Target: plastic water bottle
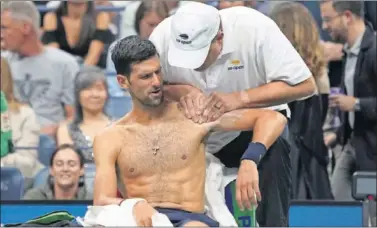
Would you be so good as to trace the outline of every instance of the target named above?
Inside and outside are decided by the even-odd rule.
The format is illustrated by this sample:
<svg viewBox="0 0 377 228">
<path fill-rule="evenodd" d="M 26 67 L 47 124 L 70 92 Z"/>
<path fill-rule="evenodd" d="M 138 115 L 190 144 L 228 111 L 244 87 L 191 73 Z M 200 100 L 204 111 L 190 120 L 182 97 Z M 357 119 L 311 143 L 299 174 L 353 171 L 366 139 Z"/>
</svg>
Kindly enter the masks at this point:
<svg viewBox="0 0 377 228">
<path fill-rule="evenodd" d="M 7 155 L 7 154 L 11 152 L 11 148 L 12 142 L 11 144 L 12 139 L 12 135 L 10 119 L 8 108 L 8 105 L 4 94 L 1 90 L 0 106 L 1 114 L 1 141 L 0 145 L 1 148 L 0 157 L 3 157 Z"/>
<path fill-rule="evenodd" d="M 250 210 L 245 208 L 243 211 L 241 211 L 236 200 L 236 180 L 234 180 L 227 185 L 225 189 L 225 193 L 226 203 L 228 207 L 228 208 L 233 215 L 235 220 L 237 223 L 239 227 L 257 227 L 256 214 L 256 206 L 252 206 Z"/>
</svg>

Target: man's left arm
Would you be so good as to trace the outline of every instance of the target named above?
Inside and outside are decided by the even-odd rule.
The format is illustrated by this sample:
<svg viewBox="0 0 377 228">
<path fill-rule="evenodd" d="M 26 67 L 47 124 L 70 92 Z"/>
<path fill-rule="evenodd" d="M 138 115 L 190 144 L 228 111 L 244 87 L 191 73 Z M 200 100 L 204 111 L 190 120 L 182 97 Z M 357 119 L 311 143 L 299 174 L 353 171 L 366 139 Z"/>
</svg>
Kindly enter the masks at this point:
<svg viewBox="0 0 377 228">
<path fill-rule="evenodd" d="M 74 112 L 74 104 L 75 100 L 74 95 L 75 78 L 77 74 L 79 71 L 79 65 L 74 61 L 68 61 L 65 65 L 63 76 L 64 77 L 63 82 L 63 94 L 61 100 L 61 101 L 64 106 L 65 113 L 66 117 L 67 120 L 71 120 L 73 118 Z"/>
<path fill-rule="evenodd" d="M 359 105 L 356 105 L 356 111 L 360 111 L 364 117 L 368 119 L 375 120 L 377 119 L 377 94 L 375 93 L 373 97 L 357 98 L 358 100 L 359 98 Z M 376 61 L 377 57 L 376 51 L 377 51 L 375 46 L 373 49 L 369 51 L 368 55 L 365 57 L 366 65 L 366 69 L 368 69 L 369 82 L 367 83 L 370 83 L 375 84 L 371 87 L 373 88 L 377 88 L 377 65 Z"/>
<path fill-rule="evenodd" d="M 330 95 L 329 100 L 330 107 L 336 107 L 345 112 L 358 112 L 362 114 L 365 119 L 376 120 L 377 118 L 377 94 L 371 94 L 367 97 L 356 97 L 348 95 L 342 94 L 336 95 Z M 364 67 L 365 71 L 360 73 L 367 75 L 368 79 L 367 83 L 372 84 L 371 88 L 377 88 L 377 66 L 375 61 L 376 59 L 376 48 L 371 49 L 365 57 Z M 363 89 L 361 88 L 355 88 L 358 89 Z"/>
<path fill-rule="evenodd" d="M 257 50 L 256 60 L 267 83 L 258 87 L 226 94 L 227 93 L 213 92 L 202 107 L 203 122 L 212 121 L 216 120 L 220 115 L 226 112 L 238 109 L 247 108 L 255 108 L 268 107 L 288 103 L 296 100 L 308 98 L 316 92 L 316 87 L 314 79 L 310 71 L 299 54 L 275 23 L 271 21 L 265 35 L 261 35 L 260 39 L 262 40 L 260 46 Z M 256 77 L 256 75 L 249 75 L 249 77 Z"/>
<path fill-rule="evenodd" d="M 309 69 L 297 51 L 275 23 L 271 22 L 268 26 L 267 32 L 264 35 L 262 44 L 257 52 L 258 56 L 257 60 L 264 72 L 267 84 L 251 89 L 244 91 L 241 97 L 244 102 L 244 107 L 266 107 L 290 102 L 299 99 L 307 98 L 315 93 L 316 89 L 315 82 Z M 250 75 L 250 77 L 255 77 L 254 75 Z"/>
<path fill-rule="evenodd" d="M 278 112 L 270 110 L 264 109 L 240 109 L 242 110 L 237 110 L 226 113 L 215 122 L 213 123 L 212 127 L 211 127 L 213 131 L 242 131 L 253 130 L 253 135 L 252 142 L 257 143 L 263 144 L 266 150 L 276 141 L 283 131 L 287 123 L 287 118 Z M 257 164 L 259 161 L 256 161 Z"/>
<path fill-rule="evenodd" d="M 257 204 L 257 201 L 261 201 L 261 194 L 259 188 L 259 176 L 257 166 L 262 158 L 270 147 L 277 139 L 284 129 L 287 122 L 287 119 L 281 114 L 275 111 L 259 109 L 245 109 L 243 110 L 238 110 L 227 113 L 220 117 L 216 122 L 210 123 L 212 130 L 217 131 L 253 130 L 253 136 L 252 141 L 247 149 L 241 158 L 241 164 L 238 173 L 236 183 L 236 199 L 241 211 L 245 208 L 252 209 L 251 204 Z"/>
</svg>

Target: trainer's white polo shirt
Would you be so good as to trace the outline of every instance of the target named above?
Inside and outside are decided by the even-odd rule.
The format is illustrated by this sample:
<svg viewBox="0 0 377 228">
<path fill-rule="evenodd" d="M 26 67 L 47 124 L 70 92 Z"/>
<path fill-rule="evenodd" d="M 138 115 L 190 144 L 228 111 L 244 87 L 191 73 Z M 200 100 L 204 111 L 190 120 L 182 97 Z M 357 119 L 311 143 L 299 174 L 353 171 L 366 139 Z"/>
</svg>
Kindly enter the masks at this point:
<svg viewBox="0 0 377 228">
<path fill-rule="evenodd" d="M 274 21 L 258 11 L 245 7 L 232 7 L 220 11 L 221 20 L 224 33 L 224 40 L 222 52 L 215 63 L 209 68 L 203 72 L 199 72 L 194 70 L 176 67 L 169 65 L 167 55 L 169 47 L 171 28 L 171 17 L 167 18 L 157 26 L 151 35 L 150 39 L 155 45 L 160 56 L 161 64 L 164 76 L 164 80 L 175 83 L 190 84 L 202 90 L 203 92 L 208 93 L 215 91 L 231 93 L 257 87 L 272 81 L 283 81 L 289 84 L 294 85 L 302 82 L 312 76 L 310 71 L 300 56 L 289 41 L 280 30 Z M 208 141 L 207 150 L 211 153 L 215 153 L 239 135 L 239 132 L 217 132 L 210 135 Z M 276 110 L 286 110 L 290 114 L 287 104 L 270 107 Z"/>
</svg>

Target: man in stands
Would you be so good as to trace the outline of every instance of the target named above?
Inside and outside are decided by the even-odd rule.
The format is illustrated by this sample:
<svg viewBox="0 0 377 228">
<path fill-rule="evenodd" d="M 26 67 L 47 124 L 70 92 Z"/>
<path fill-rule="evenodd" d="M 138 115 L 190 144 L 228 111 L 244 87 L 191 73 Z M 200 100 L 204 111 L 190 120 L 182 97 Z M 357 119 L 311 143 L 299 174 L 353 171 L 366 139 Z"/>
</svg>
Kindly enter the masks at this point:
<svg viewBox="0 0 377 228">
<path fill-rule="evenodd" d="M 343 94 L 330 96 L 330 105 L 342 111 L 342 126 L 339 130 L 337 135 L 328 138 L 328 143 L 330 144 L 336 141 L 343 145 L 343 150 L 336 163 L 332 179 L 332 184 L 333 194 L 336 200 L 352 200 L 351 187 L 351 178 L 354 171 L 376 171 L 376 163 L 377 151 L 376 142 L 377 134 L 376 130 L 377 124 L 377 99 L 376 95 L 377 81 L 376 36 L 373 30 L 372 26 L 364 21 L 364 3 L 361 1 L 322 1 L 320 6 L 323 25 L 323 29 L 327 30 L 334 41 L 344 43 L 344 50 L 345 54 L 343 57 L 344 66 L 341 86 Z"/>
<path fill-rule="evenodd" d="M 80 178 L 84 177 L 84 157 L 81 150 L 74 147 L 68 144 L 64 144 L 59 146 L 52 155 L 50 161 L 50 168 L 49 172 L 50 176 L 47 180 L 48 181 L 41 186 L 33 188 L 26 192 L 24 199 L 27 200 L 74 200 L 74 199 L 81 200 L 88 200 L 92 199 L 92 191 L 86 187 L 92 187 L 90 186 L 86 186 L 84 180 Z"/>
<path fill-rule="evenodd" d="M 2 47 L 8 51 L 2 52 L 2 56 L 6 57 L 11 69 L 15 85 L 15 95 L 21 101 L 30 105 L 35 110 L 42 128 L 42 133 L 51 135 L 55 135 L 57 129 L 58 123 L 73 116 L 73 109 L 72 105 L 74 101 L 73 80 L 78 71 L 79 67 L 74 58 L 68 54 L 58 49 L 45 47 L 40 40 L 40 15 L 35 5 L 30 1 L 1 1 L 1 31 Z"/>
<path fill-rule="evenodd" d="M 205 154 L 206 136 L 213 131 L 228 131 L 254 129 L 254 133 L 250 150 L 244 153 L 240 160 L 242 164 L 258 163 L 260 159 L 281 134 L 286 124 L 286 118 L 277 112 L 271 110 L 255 109 L 246 109 L 233 111 L 225 114 L 216 121 L 203 124 L 198 124 L 187 118 L 179 107 L 177 102 L 171 102 L 164 99 L 163 84 L 163 76 L 159 59 L 156 49 L 151 41 L 141 39 L 136 36 L 130 36 L 121 40 L 115 45 L 112 57 L 117 73 L 117 80 L 122 88 L 129 90 L 133 101 L 133 110 L 114 124 L 95 137 L 94 144 L 94 155 L 96 166 L 94 197 L 94 205 L 106 205 L 117 204 L 125 208 L 132 208 L 138 226 L 151 226 L 151 218 L 157 212 L 167 215 L 174 226 L 218 226 L 219 224 L 205 214 L 204 186 L 206 173 Z M 237 175 L 244 181 L 236 197 L 241 210 L 251 208 L 251 204 L 261 199 L 258 183 L 258 172 L 256 166 L 250 165 L 248 169 L 244 169 L 242 174 Z M 123 183 L 126 189 L 123 199 L 116 196 L 117 188 L 117 178 Z M 118 176 L 116 171 L 119 167 Z"/>
</svg>

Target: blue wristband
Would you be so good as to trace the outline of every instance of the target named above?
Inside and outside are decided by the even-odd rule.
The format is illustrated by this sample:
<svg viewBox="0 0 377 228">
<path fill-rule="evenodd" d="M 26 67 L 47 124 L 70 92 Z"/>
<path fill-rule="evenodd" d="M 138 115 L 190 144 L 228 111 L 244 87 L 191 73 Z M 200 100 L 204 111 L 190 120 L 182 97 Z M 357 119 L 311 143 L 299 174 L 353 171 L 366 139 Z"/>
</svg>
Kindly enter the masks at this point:
<svg viewBox="0 0 377 228">
<path fill-rule="evenodd" d="M 251 160 L 255 162 L 258 165 L 261 159 L 267 151 L 266 146 L 261 143 L 255 142 L 257 143 L 251 142 L 248 147 L 246 151 L 244 153 L 241 158 L 241 161 L 246 159 L 247 160 Z"/>
</svg>

